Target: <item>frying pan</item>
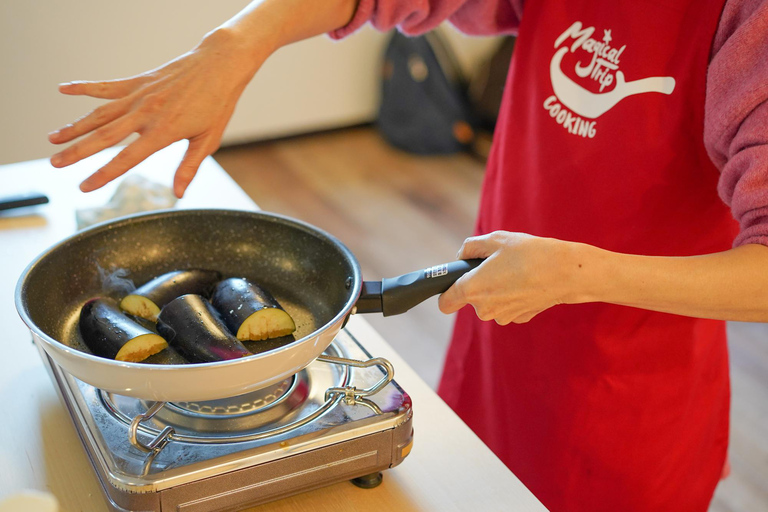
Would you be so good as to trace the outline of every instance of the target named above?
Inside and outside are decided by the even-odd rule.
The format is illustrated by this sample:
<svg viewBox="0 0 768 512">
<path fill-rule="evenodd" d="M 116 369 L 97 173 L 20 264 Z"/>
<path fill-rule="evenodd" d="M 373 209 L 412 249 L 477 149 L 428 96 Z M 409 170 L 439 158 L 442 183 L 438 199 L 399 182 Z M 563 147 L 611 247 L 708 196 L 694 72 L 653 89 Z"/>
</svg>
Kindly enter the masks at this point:
<svg viewBox="0 0 768 512">
<path fill-rule="evenodd" d="M 353 254 L 334 237 L 304 222 L 265 212 L 205 209 L 201 210 L 170 210 L 137 215 L 100 224 L 67 238 L 42 254 L 27 267 L 16 286 L 16 308 L 37 342 L 59 366 L 82 381 L 109 392 L 156 401 L 202 401 L 234 396 L 277 383 L 303 369 L 326 349 L 352 312 L 383 312 L 385 316 L 401 313 L 431 296 L 445 291 L 456 279 L 479 264 L 479 260 L 459 261 L 381 281 L 363 282 L 359 265 Z M 294 319 L 298 330 L 288 338 L 246 344 L 255 355 L 235 360 L 185 365 L 179 355 L 167 349 L 143 363 L 121 362 L 95 356 L 84 345 L 78 329 L 79 310 L 87 300 L 99 296 L 121 297 L 131 291 L 118 285 L 139 285 L 171 270 L 198 268 L 218 270 L 226 277 L 246 277 L 270 291 Z"/>
</svg>

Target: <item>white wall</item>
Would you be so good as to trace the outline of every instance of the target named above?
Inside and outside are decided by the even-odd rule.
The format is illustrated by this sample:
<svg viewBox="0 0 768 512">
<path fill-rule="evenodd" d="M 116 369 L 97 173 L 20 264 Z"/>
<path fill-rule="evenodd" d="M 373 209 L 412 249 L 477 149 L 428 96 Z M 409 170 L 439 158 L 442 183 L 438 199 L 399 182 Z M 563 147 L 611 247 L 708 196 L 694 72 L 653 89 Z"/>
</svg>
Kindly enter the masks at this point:
<svg viewBox="0 0 768 512">
<path fill-rule="evenodd" d="M 63 96 L 56 91 L 57 83 L 77 79 L 93 80 L 125 77 L 153 68 L 192 48 L 206 32 L 224 21 L 246 4 L 246 0 L 193 1 L 171 0 L 134 0 L 127 2 L 108 0 L 1 0 L 0 5 L 0 164 L 50 156 L 57 149 L 47 142 L 47 133 L 77 118 L 103 102 L 95 99 Z M 377 109 L 380 59 L 387 36 L 368 28 L 340 43 L 323 36 L 282 49 L 269 60 L 246 90 L 225 134 L 224 143 L 242 142 L 353 124 L 373 120 Z M 469 72 L 494 44 L 493 40 L 463 37 L 453 32 L 448 35 L 465 70 Z"/>
</svg>

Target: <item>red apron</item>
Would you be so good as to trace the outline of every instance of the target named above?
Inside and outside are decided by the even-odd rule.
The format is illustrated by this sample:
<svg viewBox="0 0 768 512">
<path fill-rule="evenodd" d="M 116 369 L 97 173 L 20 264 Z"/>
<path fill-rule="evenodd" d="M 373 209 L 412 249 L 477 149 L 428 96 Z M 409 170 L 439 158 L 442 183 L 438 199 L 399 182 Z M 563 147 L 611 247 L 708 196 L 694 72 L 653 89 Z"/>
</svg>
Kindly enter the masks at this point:
<svg viewBox="0 0 768 512">
<path fill-rule="evenodd" d="M 483 190 L 477 233 L 506 230 L 587 243 L 609 250 L 635 254 L 677 256 L 711 253 L 730 249 L 737 227 L 727 207 L 716 197 L 718 174 L 703 146 L 705 81 L 710 49 L 724 1 L 672 0 L 664 2 L 530 0 L 526 3 Z M 599 303 L 555 306 L 523 325 L 504 326 L 478 320 L 470 306 L 459 312 L 439 391 L 443 398 L 551 511 L 706 511 L 723 466 L 728 442 L 729 385 L 725 323 Z"/>
</svg>

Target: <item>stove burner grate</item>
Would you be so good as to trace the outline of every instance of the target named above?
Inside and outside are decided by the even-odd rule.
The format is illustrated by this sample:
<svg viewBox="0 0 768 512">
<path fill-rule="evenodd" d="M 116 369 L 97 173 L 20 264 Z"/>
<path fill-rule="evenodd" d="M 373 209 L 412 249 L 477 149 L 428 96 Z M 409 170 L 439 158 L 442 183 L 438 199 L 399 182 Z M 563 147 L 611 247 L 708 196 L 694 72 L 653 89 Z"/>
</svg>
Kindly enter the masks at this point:
<svg viewBox="0 0 768 512">
<path fill-rule="evenodd" d="M 297 377 L 295 375 L 274 386 L 245 395 L 212 401 L 198 402 L 172 402 L 167 405 L 190 414 L 195 414 L 210 417 L 229 417 L 253 414 L 257 414 L 273 406 L 287 396 L 287 392 L 295 390 Z"/>
<path fill-rule="evenodd" d="M 238 396 L 203 402 L 170 402 L 157 412 L 156 418 L 162 422 L 174 426 L 178 431 L 180 427 L 198 432 L 239 431 L 244 431 L 262 427 L 288 417 L 290 413 L 304 404 L 309 394 L 310 380 L 307 372 L 303 371 L 278 384 Z M 144 408 L 148 411 L 154 403 L 142 401 Z M 344 382 L 346 375 L 340 375 L 336 382 Z"/>
<path fill-rule="evenodd" d="M 395 371 L 390 362 L 382 358 L 374 358 L 364 361 L 342 358 L 335 342 L 316 361 L 338 369 L 337 377 L 328 381 L 323 402 L 313 409 L 298 407 L 306 401 L 311 384 L 307 369 L 278 384 L 240 396 L 207 402 L 182 402 L 178 403 L 150 402 L 127 398 L 100 390 L 101 402 L 114 417 L 129 427 L 128 438 L 133 446 L 144 452 L 159 452 L 170 441 L 204 444 L 216 444 L 251 441 L 285 434 L 309 423 L 320 417 L 339 403 L 364 405 L 380 415 L 381 411 L 376 404 L 365 398 L 376 393 L 393 380 Z M 350 385 L 351 374 L 350 368 L 365 368 L 378 367 L 384 371 L 384 376 L 373 386 L 360 390 Z M 152 437 L 149 443 L 142 442 L 138 432 Z M 301 415 L 292 413 L 301 409 Z"/>
</svg>

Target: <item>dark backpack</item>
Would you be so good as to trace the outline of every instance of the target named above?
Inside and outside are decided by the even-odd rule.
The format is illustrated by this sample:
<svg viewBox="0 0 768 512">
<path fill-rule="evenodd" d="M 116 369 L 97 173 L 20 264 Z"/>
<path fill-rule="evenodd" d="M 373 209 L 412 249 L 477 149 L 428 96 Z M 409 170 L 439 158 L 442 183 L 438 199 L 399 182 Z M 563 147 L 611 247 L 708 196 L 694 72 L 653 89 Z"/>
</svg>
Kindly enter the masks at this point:
<svg viewBox="0 0 768 512">
<path fill-rule="evenodd" d="M 476 122 L 466 97 L 466 86 L 454 57 L 449 48 L 436 31 L 417 37 L 408 37 L 395 30 L 388 44 L 384 55 L 382 96 L 377 123 L 377 127 L 386 140 L 396 147 L 411 152 L 421 154 L 442 154 L 453 153 L 471 148 L 475 135 Z"/>
</svg>

